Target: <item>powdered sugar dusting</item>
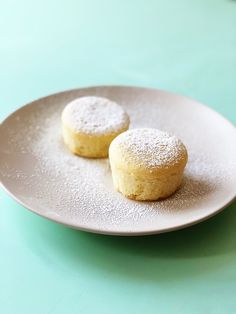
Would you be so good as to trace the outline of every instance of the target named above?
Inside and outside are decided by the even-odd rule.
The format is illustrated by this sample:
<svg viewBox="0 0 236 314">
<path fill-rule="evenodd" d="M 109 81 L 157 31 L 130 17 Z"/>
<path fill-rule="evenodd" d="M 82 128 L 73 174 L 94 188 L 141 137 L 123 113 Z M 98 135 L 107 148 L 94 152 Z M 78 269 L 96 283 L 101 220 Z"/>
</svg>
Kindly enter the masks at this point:
<svg viewBox="0 0 236 314">
<path fill-rule="evenodd" d="M 163 132 L 157 129 L 145 128 L 137 129 L 130 130 L 125 132 L 120 135 L 114 140 L 112 145 L 119 145 L 119 149 L 123 151 L 123 155 L 125 159 L 128 153 L 129 157 L 129 160 L 123 160 L 127 163 L 131 162 L 134 163 L 139 167 L 151 168 L 166 167 L 172 166 L 177 163 L 181 160 L 186 157 L 186 150 L 184 146 L 180 140 L 176 136 L 170 135 L 166 132 Z"/>
<path fill-rule="evenodd" d="M 225 155 L 221 157 L 221 152 L 225 150 L 224 141 L 218 151 L 218 145 L 212 146 L 210 142 L 216 140 L 217 129 L 209 141 L 209 146 L 200 146 L 204 135 L 199 133 L 197 138 L 193 137 L 196 125 L 178 123 L 181 115 L 175 112 L 176 122 L 173 117 L 171 104 L 162 106 L 163 99 L 147 100 L 147 95 L 133 94 L 127 88 L 127 92 L 117 93 L 116 99 L 127 111 L 131 119 L 131 126 L 138 128 L 148 126 L 165 130 L 169 132 L 175 127 L 175 132 L 187 145 L 189 157 L 182 186 L 176 193 L 166 200 L 154 202 L 138 202 L 127 199 L 114 190 L 112 181 L 110 168 L 108 159 L 88 159 L 72 155 L 64 145 L 61 134 L 61 113 L 68 101 L 64 95 L 60 101 L 53 97 L 36 105 L 34 109 L 12 117 L 12 127 L 6 127 L 4 132 L 6 141 L 2 148 L 5 157 L 1 167 L 5 183 L 14 182 L 15 193 L 20 200 L 34 208 L 38 213 L 65 223 L 75 226 L 108 232 L 140 232 L 147 230 L 159 230 L 169 228 L 196 219 L 201 218 L 217 199 L 226 195 L 228 187 L 233 185 L 234 175 L 236 168 L 235 162 Z M 110 97 L 101 88 L 92 93 L 101 96 Z M 79 91 L 73 98 L 80 96 Z"/>
<path fill-rule="evenodd" d="M 81 97 L 74 100 L 68 104 L 65 108 L 63 112 L 62 118 L 64 123 L 75 131 L 78 132 L 82 132 L 86 134 L 98 135 L 103 134 L 111 133 L 115 133 L 127 128 L 129 124 L 129 118 L 127 114 L 121 106 L 114 102 L 108 99 L 101 97 L 95 97 L 91 96 L 89 97 Z"/>
</svg>

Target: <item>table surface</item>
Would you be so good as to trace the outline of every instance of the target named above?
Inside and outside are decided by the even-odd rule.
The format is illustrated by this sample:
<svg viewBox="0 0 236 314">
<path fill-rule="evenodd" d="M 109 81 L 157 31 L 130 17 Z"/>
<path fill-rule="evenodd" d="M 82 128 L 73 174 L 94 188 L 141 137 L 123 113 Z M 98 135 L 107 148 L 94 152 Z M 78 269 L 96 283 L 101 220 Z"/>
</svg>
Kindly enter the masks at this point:
<svg viewBox="0 0 236 314">
<path fill-rule="evenodd" d="M 134 85 L 161 88 L 189 96 L 207 104 L 235 123 L 236 119 L 236 94 L 235 90 L 236 74 L 236 2 L 231 0 L 183 0 L 171 1 L 117 0 L 17 1 L 0 1 L 0 100 L 0 120 L 4 119 L 9 113 L 24 104 L 45 95 L 62 90 L 89 85 L 111 84 Z M 184 230 L 161 235 L 145 237 L 117 237 L 97 235 L 76 231 L 43 219 L 26 210 L 1 191 L 0 207 L 0 311 L 5 314 L 20 313 L 29 314 L 82 313 L 128 313 L 132 314 L 147 313 L 208 313 L 236 313 L 236 202 L 222 213 L 206 222 Z"/>
</svg>

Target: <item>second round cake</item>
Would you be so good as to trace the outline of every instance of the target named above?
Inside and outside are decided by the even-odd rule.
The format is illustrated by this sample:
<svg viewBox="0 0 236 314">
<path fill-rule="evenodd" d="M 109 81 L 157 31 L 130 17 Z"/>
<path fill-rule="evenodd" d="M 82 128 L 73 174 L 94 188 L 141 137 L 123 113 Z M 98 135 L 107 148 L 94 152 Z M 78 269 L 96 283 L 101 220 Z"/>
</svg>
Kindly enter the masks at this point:
<svg viewBox="0 0 236 314">
<path fill-rule="evenodd" d="M 187 162 L 187 151 L 183 143 L 177 138 L 165 132 L 160 131 L 156 129 L 146 128 L 135 129 L 124 132 L 113 140 L 109 149 L 109 157 L 111 166 L 113 181 L 116 189 L 130 199 L 139 200 L 156 200 L 170 196 L 180 186 L 184 169 Z"/>
<path fill-rule="evenodd" d="M 88 96 L 75 99 L 66 106 L 62 113 L 63 135 L 64 142 L 72 152 L 81 156 L 94 158 L 103 157 L 107 157 L 109 145 L 114 138 L 121 133 L 127 130 L 129 126 L 129 117 L 122 107 L 116 103 L 106 98 L 92 96 Z"/>
</svg>

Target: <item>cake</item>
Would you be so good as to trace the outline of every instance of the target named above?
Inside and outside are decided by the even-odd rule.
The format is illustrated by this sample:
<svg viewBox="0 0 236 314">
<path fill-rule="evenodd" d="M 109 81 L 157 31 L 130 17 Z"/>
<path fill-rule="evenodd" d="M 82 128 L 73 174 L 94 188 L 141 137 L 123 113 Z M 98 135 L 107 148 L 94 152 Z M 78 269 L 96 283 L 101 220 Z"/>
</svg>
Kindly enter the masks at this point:
<svg viewBox="0 0 236 314">
<path fill-rule="evenodd" d="M 88 96 L 86 97 L 81 97 L 74 100 L 67 104 L 62 113 L 63 138 L 65 143 L 73 153 L 84 157 L 97 158 L 107 157 L 109 146 L 113 139 L 121 133 L 127 130 L 129 126 L 129 119 L 128 115 L 122 107 L 115 102 L 103 97 Z"/>
<path fill-rule="evenodd" d="M 184 170 L 188 158 L 187 151 L 183 143 L 176 137 L 160 130 L 149 128 L 141 128 L 129 130 L 116 137 L 112 142 L 109 149 L 109 157 L 111 168 L 113 181 L 115 189 L 130 199 L 141 201 L 148 201 L 166 198 L 175 192 L 181 184 Z"/>
</svg>

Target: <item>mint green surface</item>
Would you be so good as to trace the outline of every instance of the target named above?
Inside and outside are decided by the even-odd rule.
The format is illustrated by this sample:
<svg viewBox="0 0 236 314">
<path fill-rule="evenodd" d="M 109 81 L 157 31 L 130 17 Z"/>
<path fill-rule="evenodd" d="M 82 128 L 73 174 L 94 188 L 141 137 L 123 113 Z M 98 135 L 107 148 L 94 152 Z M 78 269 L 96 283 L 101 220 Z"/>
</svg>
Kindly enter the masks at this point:
<svg viewBox="0 0 236 314">
<path fill-rule="evenodd" d="M 137 85 L 165 89 L 189 96 L 207 104 L 235 123 L 236 115 L 236 2 L 228 0 L 159 1 L 155 0 L 113 0 L 21 1 L 0 1 L 0 121 L 12 111 L 24 104 L 42 96 L 62 90 L 89 85 L 108 84 Z M 181 231 L 151 237 L 126 238 L 96 235 L 72 230 L 39 217 L 23 208 L 1 191 L 0 198 L 0 314 L 61 314 L 120 313 L 139 314 L 143 313 L 218 314 L 236 314 L 236 202 L 222 213 L 206 222 Z"/>
</svg>

